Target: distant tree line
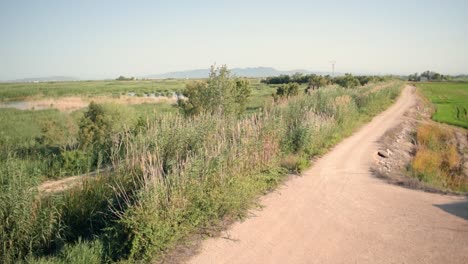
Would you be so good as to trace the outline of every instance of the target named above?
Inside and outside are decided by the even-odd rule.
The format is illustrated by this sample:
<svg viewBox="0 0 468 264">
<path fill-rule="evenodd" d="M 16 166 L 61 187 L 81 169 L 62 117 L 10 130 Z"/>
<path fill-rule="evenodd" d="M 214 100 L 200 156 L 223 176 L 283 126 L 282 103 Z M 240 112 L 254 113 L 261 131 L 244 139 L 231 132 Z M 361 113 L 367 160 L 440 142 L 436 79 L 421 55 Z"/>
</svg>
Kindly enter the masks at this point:
<svg viewBox="0 0 468 264">
<path fill-rule="evenodd" d="M 290 75 L 282 74 L 278 76 L 274 76 L 268 77 L 262 80 L 261 82 L 267 84 L 279 84 L 296 83 L 301 84 L 308 83 L 310 79 L 317 75 L 313 74 L 305 75 L 300 73 L 296 73 L 292 75 Z"/>
<path fill-rule="evenodd" d="M 260 82 L 267 84 L 282 84 L 277 87 L 276 93 L 271 94 L 275 101 L 292 96 L 298 95 L 300 84 L 308 84 L 305 89 L 305 93 L 307 93 L 311 90 L 315 90 L 328 85 L 335 84 L 345 88 L 353 88 L 365 85 L 371 82 L 380 82 L 388 80 L 391 76 L 354 76 L 348 73 L 343 76 L 335 77 L 328 75 L 325 76 L 313 74 L 305 75 L 298 73 L 291 76 L 287 75 L 274 76 L 264 79 Z"/>
<path fill-rule="evenodd" d="M 292 83 L 303 84 L 308 84 L 308 89 L 317 89 L 324 86 L 332 84 L 337 84 L 343 87 L 348 88 L 352 88 L 365 85 L 371 82 L 381 82 L 386 80 L 390 77 L 378 76 L 368 76 L 364 75 L 360 76 L 354 76 L 348 73 L 343 76 L 333 77 L 329 75 L 324 76 L 315 74 L 306 74 L 296 73 L 292 75 L 283 75 L 268 77 L 262 80 L 261 82 L 267 84 L 288 84 Z"/>
<path fill-rule="evenodd" d="M 453 79 L 458 80 L 468 80 L 468 75 L 464 74 L 459 74 L 461 75 L 457 75 L 453 76 Z"/>
<path fill-rule="evenodd" d="M 120 75 L 122 76 L 120 76 L 117 78 L 115 79 L 118 81 L 131 81 L 135 80 L 135 77 L 127 77 Z"/>
<path fill-rule="evenodd" d="M 276 93 L 272 94 L 273 97 L 275 102 L 281 100 L 279 99 L 288 98 L 292 96 L 295 96 L 299 94 L 299 84 L 294 82 L 292 83 L 288 83 L 284 85 L 277 87 Z"/>
<path fill-rule="evenodd" d="M 447 81 L 451 79 L 452 78 L 448 75 L 444 75 L 436 72 L 430 71 L 429 70 L 419 74 L 420 73 L 415 73 L 408 76 L 408 80 L 411 81 L 417 82 L 422 81 Z"/>
</svg>

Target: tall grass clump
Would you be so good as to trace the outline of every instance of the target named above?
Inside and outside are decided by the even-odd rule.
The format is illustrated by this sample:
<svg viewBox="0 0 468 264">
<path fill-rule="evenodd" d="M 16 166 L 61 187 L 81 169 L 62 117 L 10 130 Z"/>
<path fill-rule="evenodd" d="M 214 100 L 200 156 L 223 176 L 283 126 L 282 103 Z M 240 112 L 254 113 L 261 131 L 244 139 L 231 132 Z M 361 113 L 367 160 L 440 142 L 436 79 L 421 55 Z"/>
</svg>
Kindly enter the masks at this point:
<svg viewBox="0 0 468 264">
<path fill-rule="evenodd" d="M 411 164 L 411 173 L 420 180 L 441 189 L 459 192 L 468 192 L 468 178 L 463 176 L 462 169 L 461 156 L 457 149 L 457 142 L 453 139 L 455 138 L 453 130 L 449 128 L 442 128 L 440 124 L 431 123 L 420 125 L 417 130 L 416 137 L 417 144 L 415 156 Z"/>
<path fill-rule="evenodd" d="M 74 244 L 69 244 L 65 245 L 61 252 L 57 255 L 52 257 L 48 257 L 36 258 L 30 255 L 26 260 L 25 263 L 38 264 L 67 264 L 71 263 L 76 264 L 97 264 L 105 262 L 102 258 L 103 247 L 102 243 L 98 240 L 94 241 L 84 241 L 80 239 Z"/>
<path fill-rule="evenodd" d="M 26 174 L 25 164 L 14 157 L 9 157 L 0 163 L 0 262 L 5 263 L 12 263 L 30 254 L 39 254 L 48 251 L 53 244 L 57 236 L 60 226 L 59 213 L 54 206 L 51 206 L 52 201 L 41 199 L 38 194 L 36 186 L 36 179 L 30 175 Z"/>
</svg>

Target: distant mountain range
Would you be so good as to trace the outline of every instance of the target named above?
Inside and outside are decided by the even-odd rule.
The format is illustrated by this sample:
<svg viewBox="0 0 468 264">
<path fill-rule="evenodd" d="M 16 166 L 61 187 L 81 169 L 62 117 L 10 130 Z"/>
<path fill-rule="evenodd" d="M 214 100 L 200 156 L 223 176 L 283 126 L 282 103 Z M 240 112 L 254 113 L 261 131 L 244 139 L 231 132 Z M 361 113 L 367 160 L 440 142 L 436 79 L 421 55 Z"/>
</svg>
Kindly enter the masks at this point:
<svg viewBox="0 0 468 264">
<path fill-rule="evenodd" d="M 246 68 L 234 68 L 230 69 L 235 76 L 242 77 L 260 78 L 262 77 L 277 76 L 283 74 L 291 75 L 296 73 L 309 74 L 313 73 L 323 75 L 332 74 L 329 72 L 317 72 L 301 69 L 285 71 L 280 70 L 270 67 L 248 67 Z M 190 79 L 207 78 L 210 70 L 208 69 L 198 69 L 182 71 L 171 72 L 160 74 L 155 74 L 137 77 L 138 79 L 142 78 L 151 79 L 165 79 L 169 78 L 178 79 Z M 80 79 L 75 77 L 67 76 L 51 76 L 47 77 L 27 78 L 12 80 L 4 81 L 0 81 L 1 82 L 51 82 L 74 81 L 79 81 Z M 108 78 L 111 80 L 117 78 L 117 74 L 115 78 Z M 340 75 L 339 73 L 335 73 L 335 75 Z"/>
<path fill-rule="evenodd" d="M 71 81 L 78 81 L 79 79 L 74 77 L 66 76 L 49 76 L 51 77 L 46 77 L 28 78 L 19 79 L 8 81 L 9 82 L 52 82 Z"/>
<path fill-rule="evenodd" d="M 276 76 L 282 74 L 286 74 L 290 75 L 296 73 L 310 74 L 312 73 L 325 75 L 331 73 L 325 72 L 314 72 L 306 70 L 301 69 L 288 71 L 283 71 L 270 67 L 250 67 L 246 68 L 236 68 L 230 69 L 233 74 L 240 77 L 263 77 Z M 194 69 L 196 70 L 179 71 L 160 74 L 150 75 L 145 76 L 142 78 L 155 79 L 164 79 L 168 78 L 181 79 L 190 78 L 188 79 L 199 78 L 207 78 L 209 74 L 209 69 Z"/>
</svg>

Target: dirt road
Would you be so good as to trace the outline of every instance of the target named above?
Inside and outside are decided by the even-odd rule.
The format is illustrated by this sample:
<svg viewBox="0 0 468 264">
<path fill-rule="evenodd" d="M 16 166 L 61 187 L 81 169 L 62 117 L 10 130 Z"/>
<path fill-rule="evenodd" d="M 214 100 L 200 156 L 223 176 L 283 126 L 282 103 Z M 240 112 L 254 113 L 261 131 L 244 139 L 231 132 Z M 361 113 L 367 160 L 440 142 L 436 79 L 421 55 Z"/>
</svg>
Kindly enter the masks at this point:
<svg viewBox="0 0 468 264">
<path fill-rule="evenodd" d="M 260 203 L 265 206 L 263 210 L 252 212 L 256 215 L 230 227 L 222 236 L 231 238 L 215 238 L 204 241 L 200 253 L 189 260 L 190 263 L 385 263 L 468 263 L 468 200 L 463 197 L 441 195 L 412 190 L 388 184 L 374 177 L 369 170 L 377 151 L 377 141 L 385 131 L 401 122 L 404 112 L 414 104 L 414 88 L 407 86 L 395 104 L 353 135 L 342 142 L 326 155 L 317 161 L 314 166 L 300 177 L 293 178 L 277 191 L 264 197 Z"/>
</svg>

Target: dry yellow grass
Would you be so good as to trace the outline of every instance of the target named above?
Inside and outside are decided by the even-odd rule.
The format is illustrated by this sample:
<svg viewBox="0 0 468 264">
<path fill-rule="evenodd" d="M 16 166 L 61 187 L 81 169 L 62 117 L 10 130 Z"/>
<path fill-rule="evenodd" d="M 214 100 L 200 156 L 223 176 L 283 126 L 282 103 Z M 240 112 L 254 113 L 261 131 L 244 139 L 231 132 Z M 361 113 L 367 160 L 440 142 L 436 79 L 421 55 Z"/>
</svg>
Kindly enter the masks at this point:
<svg viewBox="0 0 468 264">
<path fill-rule="evenodd" d="M 417 139 L 419 144 L 424 145 L 435 144 L 446 141 L 451 137 L 453 137 L 453 133 L 451 130 L 447 129 L 442 129 L 441 125 L 431 123 L 427 124 L 424 124 L 419 127 L 417 131 Z"/>
<path fill-rule="evenodd" d="M 23 102 L 28 106 L 24 108 L 31 109 L 46 109 L 50 108 L 57 109 L 60 111 L 68 112 L 78 110 L 87 107 L 91 101 L 98 103 L 111 103 L 131 105 L 147 103 L 160 103 L 164 102 L 171 103 L 176 103 L 176 99 L 172 97 L 141 97 L 129 96 L 109 97 L 105 96 L 89 97 L 79 97 L 76 96 L 72 97 L 50 98 L 35 100 L 28 100 Z"/>
<path fill-rule="evenodd" d="M 335 98 L 335 101 L 334 99 L 336 105 L 338 106 L 347 105 L 351 102 L 351 97 L 348 95 L 342 95 L 344 96 L 339 96 Z"/>
<path fill-rule="evenodd" d="M 462 159 L 457 147 L 456 142 L 452 139 L 455 138 L 453 130 L 451 128 L 434 123 L 427 123 L 418 127 L 416 136 L 417 142 L 417 147 L 416 154 L 412 162 L 412 168 L 413 174 L 421 180 L 436 186 L 462 192 L 468 191 L 468 178 L 462 175 L 461 168 Z"/>
<path fill-rule="evenodd" d="M 419 172 L 424 173 L 437 173 L 442 163 L 442 159 L 441 154 L 434 151 L 432 151 L 425 147 L 421 147 L 417 152 L 413 161 L 413 169 Z"/>
<path fill-rule="evenodd" d="M 455 145 L 453 144 L 451 144 L 447 150 L 445 154 L 446 155 L 444 159 L 447 163 L 449 169 L 451 170 L 455 170 L 460 166 L 461 158 L 460 154 L 459 154 Z"/>
</svg>

